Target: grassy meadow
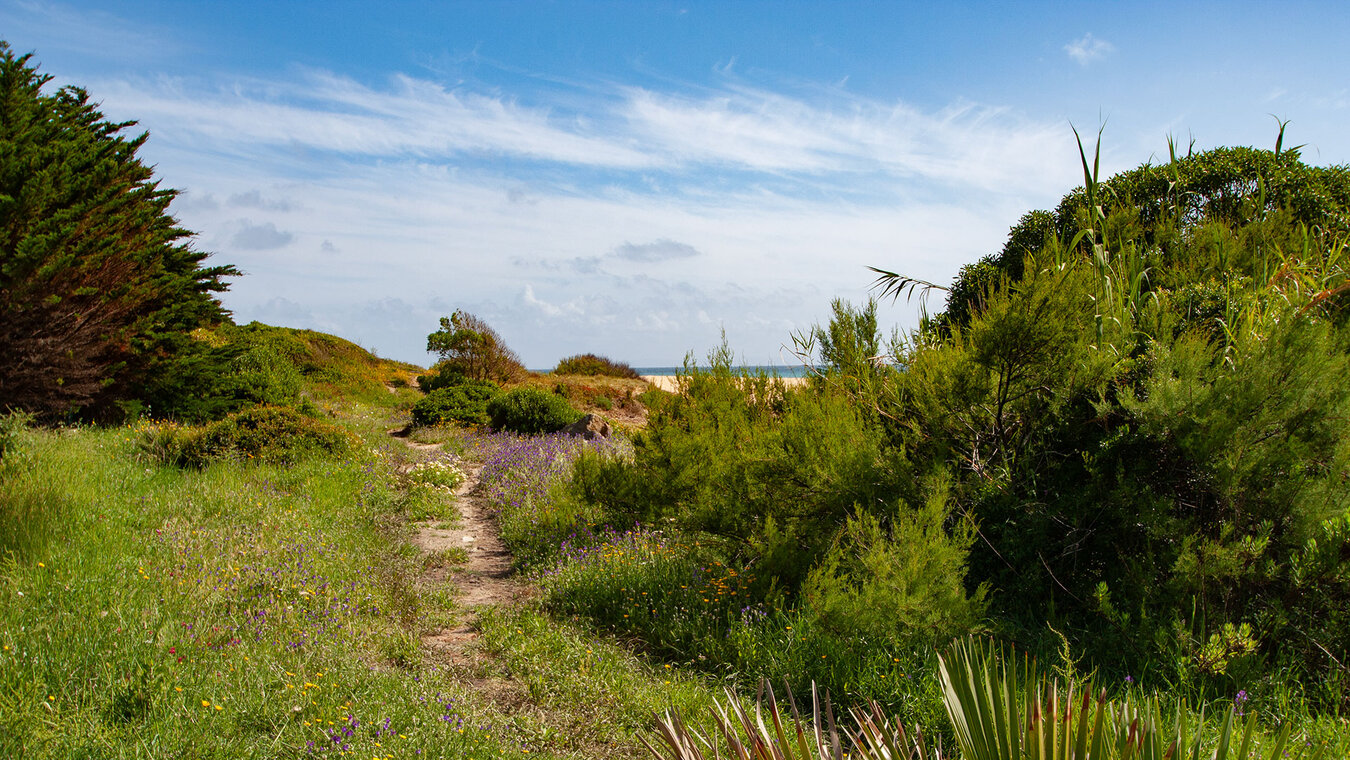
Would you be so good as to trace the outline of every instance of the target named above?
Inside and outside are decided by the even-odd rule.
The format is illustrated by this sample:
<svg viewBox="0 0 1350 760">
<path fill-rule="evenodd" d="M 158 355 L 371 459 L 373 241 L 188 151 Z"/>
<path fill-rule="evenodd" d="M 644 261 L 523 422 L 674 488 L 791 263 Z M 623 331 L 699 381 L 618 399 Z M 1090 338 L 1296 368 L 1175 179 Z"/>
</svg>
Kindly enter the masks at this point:
<svg viewBox="0 0 1350 760">
<path fill-rule="evenodd" d="M 413 521 L 454 523 L 453 498 L 405 474 L 420 455 L 384 432 L 403 423 L 416 391 L 386 382 L 408 368 L 335 347 L 328 337 L 282 330 L 323 361 L 302 372 L 302 396 L 358 442 L 339 457 L 309 450 L 282 464 L 235 453 L 193 468 L 162 463 L 156 425 L 24 429 L 10 435 L 0 469 L 0 647 L 0 756 L 43 757 L 491 757 L 631 755 L 654 710 L 671 703 L 695 709 L 709 700 L 710 689 L 696 680 L 667 677 L 627 650 L 526 610 L 484 618 L 481 663 L 453 662 L 423 647 L 422 637 L 454 623 L 458 615 L 450 586 L 419 581 L 427 561 L 410 541 Z M 505 698 L 480 684 L 502 682 Z"/>
</svg>

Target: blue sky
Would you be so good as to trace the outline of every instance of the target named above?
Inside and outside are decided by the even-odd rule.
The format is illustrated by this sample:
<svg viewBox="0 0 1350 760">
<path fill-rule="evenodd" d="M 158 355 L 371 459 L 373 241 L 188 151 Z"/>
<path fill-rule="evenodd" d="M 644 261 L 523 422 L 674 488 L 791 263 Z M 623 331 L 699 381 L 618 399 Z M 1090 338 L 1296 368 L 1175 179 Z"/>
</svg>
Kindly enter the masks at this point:
<svg viewBox="0 0 1350 760">
<path fill-rule="evenodd" d="M 871 264 L 940 282 L 1001 245 L 1009 226 L 1030 209 L 1051 206 L 1081 179 L 1070 123 L 1092 134 L 1104 122 L 1104 166 L 1113 172 L 1165 155 L 1167 134 L 1200 148 L 1239 144 L 1273 147 L 1276 114 L 1312 164 L 1350 163 L 1350 65 L 1343 43 L 1350 12 L 1344 3 L 472 2 L 57 2 L 0 0 L 0 35 L 62 82 L 85 86 L 111 119 L 136 119 L 152 136 L 142 155 L 181 196 L 172 207 L 202 249 L 246 272 L 223 298 L 237 319 L 332 331 L 387 356 L 426 364 L 425 337 L 441 316 L 463 307 L 490 321 L 531 367 L 548 367 L 565 355 L 591 351 L 640 366 L 678 363 L 689 350 L 703 356 L 724 331 L 735 353 L 748 363 L 792 363 L 790 335 L 828 317 L 831 298 L 866 299 Z M 916 307 L 901 302 L 881 311 L 889 324 L 912 326 Z"/>
</svg>

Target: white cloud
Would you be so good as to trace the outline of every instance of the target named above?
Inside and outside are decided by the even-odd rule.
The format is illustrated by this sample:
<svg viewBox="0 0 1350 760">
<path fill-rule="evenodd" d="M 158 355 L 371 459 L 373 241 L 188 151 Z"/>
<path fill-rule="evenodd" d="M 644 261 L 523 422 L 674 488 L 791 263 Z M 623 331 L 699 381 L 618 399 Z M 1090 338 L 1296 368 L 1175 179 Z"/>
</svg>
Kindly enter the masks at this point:
<svg viewBox="0 0 1350 760">
<path fill-rule="evenodd" d="M 327 72 L 306 72 L 295 81 L 237 81 L 223 86 L 211 86 L 180 79 L 109 82 L 98 87 L 106 103 L 157 127 L 156 132 L 212 150 L 275 148 L 300 148 L 360 156 L 406 156 L 439 157 L 480 152 L 505 154 L 573 164 L 628 168 L 651 166 L 653 159 L 620 142 L 579 134 L 565 123 L 554 124 L 548 109 L 523 107 L 503 97 L 447 89 L 438 83 L 397 74 L 386 89 L 376 89 Z"/>
<path fill-rule="evenodd" d="M 779 362 L 790 332 L 827 318 L 831 297 L 866 298 L 872 264 L 943 283 L 972 259 L 998 249 L 1010 225 L 1029 207 L 1051 203 L 1077 179 L 1076 154 L 1068 128 L 985 105 L 961 102 L 938 111 L 835 94 L 826 100 L 735 85 L 691 94 L 624 88 L 568 97 L 566 104 L 523 104 L 509 94 L 469 92 L 402 76 L 380 89 L 316 71 L 294 79 L 210 84 L 168 79 L 91 83 L 111 118 L 137 118 L 152 136 L 143 153 L 169 186 L 189 191 L 172 209 L 199 235 L 196 245 L 246 272 L 223 298 L 241 321 L 256 319 L 331 331 L 396 358 L 425 362 L 425 335 L 457 307 L 487 319 L 532 366 L 550 366 L 560 356 L 594 350 L 637 365 L 666 365 L 716 345 L 724 327 L 735 350 L 751 363 Z M 892 318 L 913 324 L 911 310 L 901 305 Z"/>
<path fill-rule="evenodd" d="M 824 102 L 736 84 L 690 95 L 628 87 L 531 106 L 497 93 L 479 93 L 401 74 L 379 89 L 328 72 L 308 71 L 291 80 L 241 80 L 215 85 L 173 78 L 96 82 L 91 87 L 115 116 L 134 116 L 158 137 L 192 150 L 253 159 L 264 153 L 274 165 L 310 172 L 324 170 L 328 162 L 305 156 L 305 151 L 335 154 L 348 160 L 367 158 L 441 162 L 507 157 L 527 162 L 526 170 L 554 164 L 628 173 L 657 189 L 670 187 L 661 175 L 685 176 L 700 171 L 744 171 L 760 183 L 824 183 L 836 190 L 857 191 L 859 175 L 895 181 L 928 180 L 954 188 L 993 189 L 1012 181 L 1039 185 L 1072 157 L 1061 122 L 1031 120 L 998 107 L 959 101 L 936 111 L 840 94 Z M 500 190 L 515 203 L 532 202 L 534 191 L 515 182 Z M 1043 156 L 1061 154 L 1067 160 L 1047 163 Z"/>
<path fill-rule="evenodd" d="M 278 230 L 274 223 L 270 222 L 255 224 L 245 218 L 239 222 L 239 228 L 232 237 L 232 244 L 239 248 L 251 250 L 268 250 L 282 247 L 293 241 L 294 235 L 289 232 Z"/>
<path fill-rule="evenodd" d="M 672 240 L 662 238 L 651 243 L 641 244 L 636 244 L 626 241 L 614 250 L 614 255 L 619 258 L 640 263 L 654 263 L 695 257 L 701 253 L 696 248 L 690 245 Z"/>
<path fill-rule="evenodd" d="M 241 208 L 250 208 L 268 211 L 278 211 L 283 212 L 293 210 L 293 205 L 289 200 L 281 199 L 265 198 L 258 189 L 254 189 L 249 191 L 232 195 L 228 200 L 229 205 Z"/>
<path fill-rule="evenodd" d="M 548 316 L 557 316 L 562 313 L 562 309 L 550 303 L 537 298 L 532 285 L 527 283 L 524 287 L 522 294 L 522 301 L 527 305 L 535 308 Z"/>
<path fill-rule="evenodd" d="M 802 199 L 757 191 L 678 200 L 632 193 L 595 196 L 540 191 L 535 204 L 524 208 L 505 199 L 495 183 L 405 163 L 351 169 L 345 176 L 303 182 L 295 191 L 306 205 L 287 215 L 286 227 L 298 239 L 332 242 L 342 252 L 337 262 L 318 245 L 286 247 L 284 255 L 234 246 L 229 210 L 184 213 L 184 225 L 204 232 L 199 246 L 246 270 L 224 299 L 242 321 L 278 319 L 287 312 L 266 305 L 279 294 L 305 308 L 305 322 L 282 323 L 332 331 L 405 360 L 424 361 L 425 335 L 435 328 L 436 318 L 464 307 L 488 320 L 532 366 L 550 366 L 562 354 L 595 351 L 644 366 L 676 363 L 689 349 L 701 354 L 719 340 L 718 328 L 725 325 L 734 348 L 753 363 L 775 361 L 791 330 L 827 318 L 830 298 L 864 299 L 871 279 L 866 265 L 886 266 L 942 283 L 974 257 L 996 250 L 1025 203 L 867 205 Z M 697 240 L 704 255 L 662 263 L 660 276 L 648 275 L 612 254 L 624 240 Z M 371 320 L 357 305 L 382 298 L 398 298 L 410 306 L 401 320 Z M 212 173 L 192 181 L 212 183 L 227 197 L 235 191 L 230 182 L 257 187 L 263 178 Z M 892 311 L 893 319 L 908 320 L 903 304 Z M 577 260 L 594 260 L 594 267 L 575 267 Z M 529 264 L 525 270 L 511 261 L 514 256 Z"/>
<path fill-rule="evenodd" d="M 1103 58 L 1115 50 L 1114 46 L 1108 41 L 1096 38 L 1089 32 L 1079 39 L 1071 42 L 1063 47 L 1066 53 L 1081 66 L 1086 66 L 1095 61 Z"/>
</svg>

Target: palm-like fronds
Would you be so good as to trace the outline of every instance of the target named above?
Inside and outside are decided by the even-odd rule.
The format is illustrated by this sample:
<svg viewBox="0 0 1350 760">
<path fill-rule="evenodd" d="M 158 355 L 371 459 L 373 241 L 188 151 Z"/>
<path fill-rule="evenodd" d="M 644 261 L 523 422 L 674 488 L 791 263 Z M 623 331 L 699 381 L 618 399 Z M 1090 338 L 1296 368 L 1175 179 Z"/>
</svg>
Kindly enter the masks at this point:
<svg viewBox="0 0 1350 760">
<path fill-rule="evenodd" d="M 909 300 L 914 297 L 916 290 L 920 299 L 925 299 L 932 290 L 949 291 L 949 288 L 917 278 L 910 277 L 871 266 L 867 268 L 878 275 L 872 284 L 871 289 L 880 290 L 880 299 L 891 297 L 893 302 L 903 295 Z"/>
</svg>

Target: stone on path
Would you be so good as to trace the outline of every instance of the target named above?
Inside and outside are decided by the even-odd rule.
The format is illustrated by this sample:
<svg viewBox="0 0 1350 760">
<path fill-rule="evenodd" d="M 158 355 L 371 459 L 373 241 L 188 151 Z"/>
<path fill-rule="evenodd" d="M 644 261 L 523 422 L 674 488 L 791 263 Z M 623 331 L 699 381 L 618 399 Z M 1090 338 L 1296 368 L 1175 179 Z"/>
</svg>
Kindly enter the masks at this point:
<svg viewBox="0 0 1350 760">
<path fill-rule="evenodd" d="M 574 436 L 580 436 L 587 440 L 592 440 L 598 438 L 608 438 L 611 433 L 610 425 L 602 418 L 594 414 L 586 414 L 582 418 L 562 429 L 563 433 Z"/>
</svg>

